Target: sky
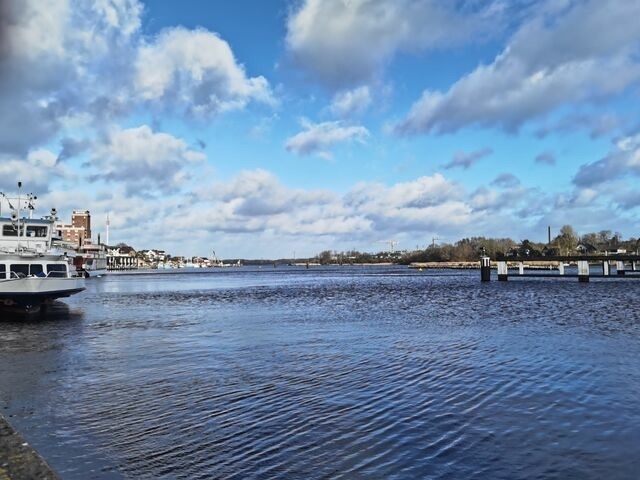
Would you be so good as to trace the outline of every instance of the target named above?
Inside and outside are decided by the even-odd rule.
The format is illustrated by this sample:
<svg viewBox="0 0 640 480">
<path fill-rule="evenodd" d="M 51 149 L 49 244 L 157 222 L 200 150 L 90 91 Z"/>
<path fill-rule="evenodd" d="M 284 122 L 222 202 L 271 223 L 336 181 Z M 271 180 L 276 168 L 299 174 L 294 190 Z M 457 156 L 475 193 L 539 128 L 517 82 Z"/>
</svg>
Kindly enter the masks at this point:
<svg viewBox="0 0 640 480">
<path fill-rule="evenodd" d="M 324 250 L 381 251 L 397 240 L 397 249 L 413 249 L 473 236 L 502 237 L 546 242 L 548 225 L 555 235 L 565 223 L 581 234 L 609 229 L 627 238 L 640 236 L 640 122 L 637 115 L 640 91 L 640 0 L 180 0 L 0 0 L 0 191 L 14 194 L 18 180 L 38 197 L 38 213 L 45 216 L 53 206 L 66 222 L 74 209 L 91 210 L 94 236 L 105 235 L 107 213 L 110 219 L 110 244 L 124 242 L 137 249 L 160 248 L 174 255 L 216 255 L 222 258 L 285 258 L 312 256 Z"/>
</svg>

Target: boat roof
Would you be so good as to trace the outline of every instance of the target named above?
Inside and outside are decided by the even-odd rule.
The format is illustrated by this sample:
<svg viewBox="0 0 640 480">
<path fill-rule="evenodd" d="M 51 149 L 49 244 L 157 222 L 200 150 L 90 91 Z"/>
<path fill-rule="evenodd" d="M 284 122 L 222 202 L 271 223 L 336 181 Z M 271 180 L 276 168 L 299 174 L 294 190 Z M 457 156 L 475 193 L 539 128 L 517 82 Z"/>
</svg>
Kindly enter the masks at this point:
<svg viewBox="0 0 640 480">
<path fill-rule="evenodd" d="M 27 257 L 18 255 L 8 254 L 2 254 L 0 257 L 0 264 L 11 263 L 57 263 L 68 263 L 66 258 L 56 255 L 48 255 L 33 257 Z"/>
<path fill-rule="evenodd" d="M 23 217 L 24 218 L 20 219 L 21 222 L 25 222 L 28 224 L 39 224 L 48 225 L 52 223 L 52 221 L 51 220 L 43 219 L 31 219 Z M 0 217 L 0 222 L 6 222 L 11 223 L 12 219 L 8 217 Z"/>
</svg>

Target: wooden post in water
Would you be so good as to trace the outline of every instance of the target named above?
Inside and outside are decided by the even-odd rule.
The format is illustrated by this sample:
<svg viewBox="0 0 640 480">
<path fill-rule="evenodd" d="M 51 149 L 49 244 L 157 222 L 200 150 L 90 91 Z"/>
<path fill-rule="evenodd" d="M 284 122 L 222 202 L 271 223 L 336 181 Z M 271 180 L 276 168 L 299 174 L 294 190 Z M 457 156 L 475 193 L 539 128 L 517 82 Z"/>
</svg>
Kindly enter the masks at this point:
<svg viewBox="0 0 640 480">
<path fill-rule="evenodd" d="M 507 262 L 505 261 L 498 261 L 497 264 L 498 281 L 507 281 L 508 277 L 508 273 Z"/>
<path fill-rule="evenodd" d="M 523 262 L 519 262 L 519 275 L 523 275 L 524 273 L 524 264 Z"/>
<path fill-rule="evenodd" d="M 486 282 L 490 281 L 491 272 L 490 257 L 486 256 L 482 256 L 480 259 L 481 279 L 482 282 Z"/>
<path fill-rule="evenodd" d="M 589 282 L 589 265 L 588 261 L 584 260 L 579 260 L 578 262 L 577 260 L 578 272 L 578 276 L 579 282 Z"/>
<path fill-rule="evenodd" d="M 559 275 L 563 276 L 565 273 L 564 263 L 561 260 L 558 264 Z"/>
<path fill-rule="evenodd" d="M 602 264 L 603 276 L 609 276 L 610 274 L 610 265 L 608 260 L 604 260 Z"/>
<path fill-rule="evenodd" d="M 616 263 L 616 269 L 617 275 L 625 275 L 625 265 L 624 261 L 620 260 L 619 259 Z"/>
</svg>

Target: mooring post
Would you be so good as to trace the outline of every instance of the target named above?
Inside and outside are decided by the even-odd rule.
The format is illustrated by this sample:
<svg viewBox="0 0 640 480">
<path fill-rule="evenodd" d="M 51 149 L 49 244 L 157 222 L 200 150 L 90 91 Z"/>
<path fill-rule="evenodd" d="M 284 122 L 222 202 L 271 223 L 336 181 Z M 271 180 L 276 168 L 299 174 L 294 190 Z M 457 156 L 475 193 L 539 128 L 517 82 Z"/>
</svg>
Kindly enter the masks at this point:
<svg viewBox="0 0 640 480">
<path fill-rule="evenodd" d="M 523 275 L 524 273 L 524 264 L 523 262 L 519 262 L 519 275 Z"/>
<path fill-rule="evenodd" d="M 578 276 L 579 282 L 589 282 L 589 265 L 588 261 L 584 260 L 579 260 L 578 262 L 577 260 L 578 272 Z"/>
<path fill-rule="evenodd" d="M 558 264 L 559 275 L 563 276 L 565 273 L 564 263 L 561 260 Z"/>
<path fill-rule="evenodd" d="M 631 264 L 632 270 L 634 273 L 637 269 L 637 263 L 636 261 L 632 261 Z"/>
<path fill-rule="evenodd" d="M 508 273 L 507 262 L 505 261 L 498 261 L 497 264 L 498 281 L 507 281 L 508 277 Z"/>
<path fill-rule="evenodd" d="M 625 275 L 625 262 L 622 260 L 618 260 L 616 263 L 616 269 L 617 275 Z"/>
<path fill-rule="evenodd" d="M 480 259 L 481 279 L 482 282 L 486 282 L 490 281 L 491 271 L 490 257 L 486 256 L 482 256 Z"/>
<path fill-rule="evenodd" d="M 603 261 L 602 266 L 603 276 L 609 276 L 610 274 L 610 265 L 608 260 L 604 260 L 606 261 Z"/>
</svg>

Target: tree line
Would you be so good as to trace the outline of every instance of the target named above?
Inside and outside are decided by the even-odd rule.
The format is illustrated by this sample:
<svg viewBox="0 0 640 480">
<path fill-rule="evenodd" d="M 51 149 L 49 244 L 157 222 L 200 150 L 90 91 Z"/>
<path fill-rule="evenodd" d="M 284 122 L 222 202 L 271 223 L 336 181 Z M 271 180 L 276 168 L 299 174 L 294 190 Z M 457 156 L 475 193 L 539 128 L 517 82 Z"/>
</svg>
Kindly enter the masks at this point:
<svg viewBox="0 0 640 480">
<path fill-rule="evenodd" d="M 415 262 L 439 262 L 476 261 L 482 255 L 487 255 L 492 258 L 513 257 L 566 255 L 603 252 L 608 251 L 625 250 L 629 253 L 638 251 L 640 247 L 640 239 L 634 238 L 624 239 L 620 233 L 606 230 L 578 235 L 572 226 L 566 224 L 550 242 L 536 242 L 525 239 L 517 242 L 510 238 L 497 238 L 475 237 L 464 238 L 452 243 L 433 244 L 424 249 L 414 251 L 366 253 L 355 251 L 341 252 L 323 251 L 310 260 L 323 264 L 368 263 L 379 263 L 392 262 L 402 264 L 409 264 Z"/>
</svg>

